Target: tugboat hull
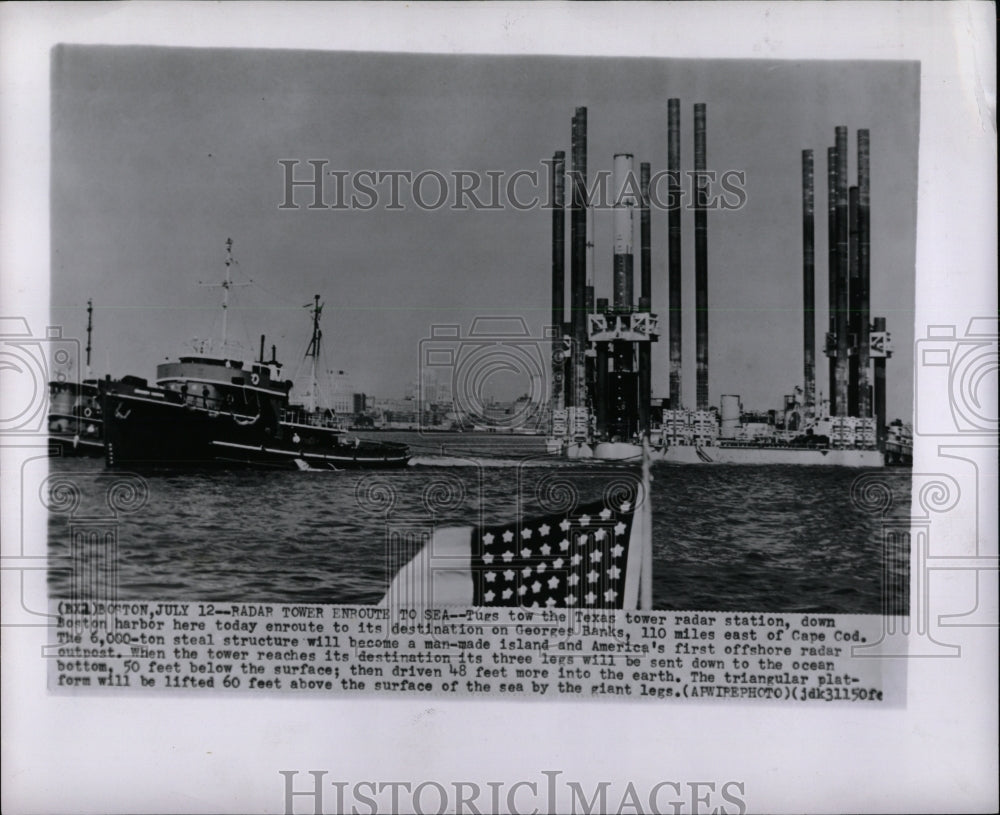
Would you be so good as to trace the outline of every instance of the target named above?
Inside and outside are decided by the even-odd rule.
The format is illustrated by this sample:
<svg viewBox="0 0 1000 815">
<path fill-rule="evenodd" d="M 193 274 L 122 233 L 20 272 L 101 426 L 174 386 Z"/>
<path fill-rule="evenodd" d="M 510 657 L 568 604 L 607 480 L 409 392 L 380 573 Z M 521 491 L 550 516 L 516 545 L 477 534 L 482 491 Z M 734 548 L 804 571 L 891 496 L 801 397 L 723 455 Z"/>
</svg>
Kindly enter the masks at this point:
<svg viewBox="0 0 1000 815">
<path fill-rule="evenodd" d="M 48 418 L 50 455 L 66 458 L 73 457 L 99 457 L 104 456 L 103 429 L 98 388 L 92 381 L 82 383 L 62 382 L 49 383 L 49 395 L 50 399 Z"/>
<path fill-rule="evenodd" d="M 50 432 L 49 439 L 49 455 L 53 457 L 68 458 L 77 458 L 81 457 L 98 458 L 105 456 L 104 445 L 102 441 L 94 441 L 81 438 L 77 434 L 67 435 Z"/>
<path fill-rule="evenodd" d="M 340 438 L 331 435 L 321 443 L 298 440 L 298 434 L 281 425 L 277 415 L 264 410 L 253 416 L 195 406 L 188 403 L 172 391 L 119 385 L 107 388 L 103 394 L 106 462 L 108 466 L 219 467 L 245 466 L 269 469 L 306 470 L 317 469 L 326 470 L 403 467 L 410 458 L 407 446 Z"/>
</svg>

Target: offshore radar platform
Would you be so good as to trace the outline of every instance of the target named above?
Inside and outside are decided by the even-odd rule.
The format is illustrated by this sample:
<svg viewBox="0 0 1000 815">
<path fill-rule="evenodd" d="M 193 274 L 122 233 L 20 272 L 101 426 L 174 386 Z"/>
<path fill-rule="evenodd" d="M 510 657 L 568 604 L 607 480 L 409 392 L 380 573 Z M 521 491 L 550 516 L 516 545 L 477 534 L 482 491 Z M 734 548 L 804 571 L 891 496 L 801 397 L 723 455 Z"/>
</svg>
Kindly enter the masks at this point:
<svg viewBox="0 0 1000 815">
<path fill-rule="evenodd" d="M 683 319 L 681 247 L 681 102 L 668 99 L 668 209 L 667 276 L 668 298 L 669 398 L 652 399 L 651 344 L 661 338 L 660 320 L 652 310 L 650 163 L 641 162 L 636 185 L 633 154 L 613 155 L 613 238 L 612 299 L 597 297 L 588 262 L 588 202 L 587 107 L 578 107 L 572 119 L 570 168 L 567 173 L 565 151 L 556 151 L 550 163 L 552 210 L 552 295 L 551 428 L 547 451 L 573 458 L 628 460 L 641 458 L 643 442 L 648 442 L 653 459 L 681 463 L 765 463 L 826 464 L 862 467 L 912 463 L 912 435 L 906 425 L 886 422 L 886 361 L 893 355 L 885 317 L 870 315 L 871 234 L 870 139 L 867 128 L 856 131 L 857 184 L 849 186 L 848 127 L 835 127 L 835 143 L 827 149 L 828 290 L 830 311 L 824 351 L 829 361 L 828 397 L 817 399 L 816 376 L 814 155 L 811 149 L 802 150 L 802 200 L 803 386 L 784 398 L 783 410 L 745 411 L 738 394 L 722 394 L 718 408 L 709 402 L 708 210 L 710 193 L 706 143 L 707 105 L 694 103 L 694 242 L 696 401 L 693 409 L 682 402 L 682 333 Z M 634 288 L 634 213 L 639 208 L 639 293 Z M 569 213 L 569 316 L 566 315 L 566 209 Z"/>
</svg>

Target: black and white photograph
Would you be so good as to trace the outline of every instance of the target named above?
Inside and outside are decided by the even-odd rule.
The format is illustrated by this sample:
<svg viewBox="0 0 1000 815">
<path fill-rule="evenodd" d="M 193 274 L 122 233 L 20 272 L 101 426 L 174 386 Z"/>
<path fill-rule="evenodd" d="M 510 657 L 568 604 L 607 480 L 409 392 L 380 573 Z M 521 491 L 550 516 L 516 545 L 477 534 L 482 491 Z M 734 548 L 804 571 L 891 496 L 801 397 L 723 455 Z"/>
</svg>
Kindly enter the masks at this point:
<svg viewBox="0 0 1000 815">
<path fill-rule="evenodd" d="M 996 553 L 997 349 L 995 81 L 981 73 L 996 45 L 983 2 L 944 4 L 520 4 L 201 4 L 12 8 L 3 42 L 3 304 L 0 333 L 5 708 L 17 710 L 4 735 L 5 812 L 520 812 L 989 811 L 997 800 L 995 731 L 981 714 L 995 710 Z M 131 775 L 98 791 L 96 767 Z M 30 788 L 46 772 L 66 776 L 59 789 Z M 86 749 L 83 732 L 108 731 Z"/>
<path fill-rule="evenodd" d="M 609 484 L 637 480 L 645 444 L 652 469 L 652 609 L 905 613 L 908 560 L 905 540 L 886 547 L 869 491 L 887 488 L 906 505 L 912 450 L 912 347 L 919 84 L 917 64 L 462 56 L 65 46 L 53 50 L 52 310 L 84 355 L 55 368 L 48 419 L 58 471 L 79 488 L 79 515 L 104 497 L 115 473 L 134 472 L 143 510 L 122 515 L 115 573 L 119 599 L 375 603 L 386 593 L 386 523 L 425 515 L 434 526 L 515 525 L 601 499 Z M 68 554 L 72 516 L 55 503 L 49 539 L 54 554 Z M 578 602 L 603 605 L 604 576 Z M 53 572 L 54 595 L 84 590 Z M 514 586 L 509 606 L 540 599 Z"/>
</svg>

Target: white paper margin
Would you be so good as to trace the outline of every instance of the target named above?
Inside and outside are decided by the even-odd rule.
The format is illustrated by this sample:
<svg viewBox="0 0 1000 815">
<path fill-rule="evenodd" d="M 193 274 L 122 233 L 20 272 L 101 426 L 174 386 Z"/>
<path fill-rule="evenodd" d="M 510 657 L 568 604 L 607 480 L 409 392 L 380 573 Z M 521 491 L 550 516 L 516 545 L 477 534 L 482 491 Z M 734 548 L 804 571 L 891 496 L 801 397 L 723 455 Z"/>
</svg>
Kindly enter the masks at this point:
<svg viewBox="0 0 1000 815">
<path fill-rule="evenodd" d="M 283 808 L 281 769 L 325 769 L 338 780 L 539 781 L 542 769 L 557 769 L 582 782 L 631 780 L 640 790 L 661 781 L 744 781 L 750 811 L 960 812 L 996 810 L 996 628 L 951 628 L 961 658 L 910 660 L 906 710 L 877 711 L 864 706 L 799 709 L 730 704 L 687 706 L 451 702 L 209 698 L 79 699 L 46 696 L 41 629 L 3 629 L 3 812 L 280 812 Z M 971 317 L 996 314 L 995 6 L 985 3 L 451 4 L 82 4 L 7 4 L 0 9 L 0 110 L 2 114 L 0 304 L 38 326 L 48 321 L 49 48 L 56 42 L 485 53 L 530 53 L 680 57 L 921 60 L 920 165 L 917 242 L 916 337 L 929 325 L 955 324 L 960 334 Z M 3 450 L 2 523 L 4 554 L 21 539 L 16 451 Z M 914 472 L 967 472 L 939 455 L 937 440 L 920 439 Z M 969 606 L 966 581 L 935 583 L 935 609 L 960 611 Z M 948 519 L 935 529 L 936 543 L 962 542 L 970 533 L 969 519 Z M 996 505 L 995 452 L 991 471 L 980 472 L 980 508 Z M 996 552 L 996 513 L 984 512 L 979 551 Z M 44 520 L 25 518 L 26 527 L 44 530 Z M 918 409 L 947 412 L 944 400 Z M 4 612 L 19 599 L 5 593 Z"/>
</svg>

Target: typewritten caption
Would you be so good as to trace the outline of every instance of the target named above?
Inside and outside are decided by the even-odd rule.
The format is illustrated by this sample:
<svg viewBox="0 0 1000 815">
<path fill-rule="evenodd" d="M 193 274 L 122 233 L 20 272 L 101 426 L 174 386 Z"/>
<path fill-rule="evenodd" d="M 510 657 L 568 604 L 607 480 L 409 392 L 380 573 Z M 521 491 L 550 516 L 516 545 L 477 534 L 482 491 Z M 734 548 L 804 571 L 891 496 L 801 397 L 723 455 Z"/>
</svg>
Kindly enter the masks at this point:
<svg viewBox="0 0 1000 815">
<path fill-rule="evenodd" d="M 855 656 L 879 638 L 884 619 L 874 615 L 855 615 L 499 609 L 389 609 L 360 606 L 215 603 L 59 602 L 52 603 L 55 642 L 47 648 L 49 690 L 179 689 L 266 692 L 325 692 L 342 695 L 419 694 L 469 697 L 662 700 L 679 699 L 751 699 L 869 703 L 888 702 L 882 685 L 886 660 Z"/>
</svg>

